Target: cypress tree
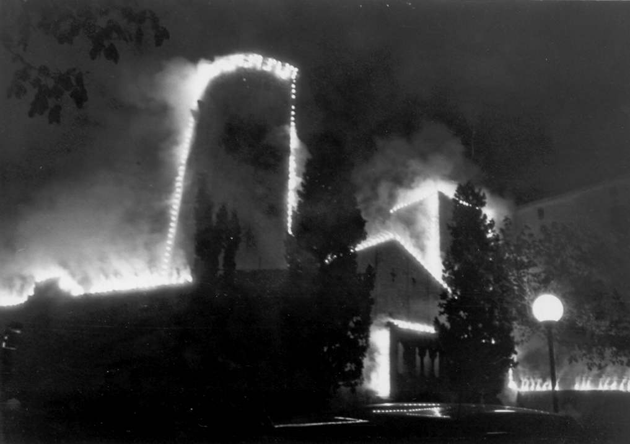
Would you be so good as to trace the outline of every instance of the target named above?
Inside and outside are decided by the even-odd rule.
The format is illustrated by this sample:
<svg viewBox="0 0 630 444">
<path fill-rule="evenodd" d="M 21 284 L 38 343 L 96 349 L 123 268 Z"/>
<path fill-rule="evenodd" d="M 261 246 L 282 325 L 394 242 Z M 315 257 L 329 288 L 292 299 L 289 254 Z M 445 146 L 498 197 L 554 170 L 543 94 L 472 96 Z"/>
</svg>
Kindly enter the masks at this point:
<svg viewBox="0 0 630 444">
<path fill-rule="evenodd" d="M 495 231 L 493 222 L 482 212 L 486 202 L 484 193 L 469 182 L 458 187 L 454 197 L 453 220 L 448 226 L 452 239 L 444 264 L 444 280 L 450 290 L 442 293 L 439 304 L 440 316 L 436 321 L 446 366 L 445 370 L 453 388 L 457 390 L 461 400 L 472 402 L 492 400 L 503 388 L 508 370 L 514 363 L 515 342 L 513 335 L 513 312 L 510 308 L 509 287 L 501 256 L 500 238 Z"/>
<path fill-rule="evenodd" d="M 311 362 L 309 371 L 315 384 L 323 395 L 330 395 L 341 386 L 354 387 L 360 382 L 363 366 L 363 358 L 367 350 L 372 302 L 373 273 L 360 273 L 357 269 L 357 259 L 353 247 L 365 237 L 365 223 L 359 211 L 350 178 L 353 165 L 351 159 L 346 154 L 343 140 L 333 135 L 325 134 L 318 136 L 312 145 L 312 156 L 307 164 L 303 188 L 300 194 L 300 206 L 294 222 L 295 237 L 288 242 L 288 261 L 292 274 L 292 279 L 297 279 L 294 288 L 306 288 L 315 305 L 308 313 L 306 333 L 301 342 L 308 347 Z M 310 283 L 308 287 L 303 285 L 305 279 Z"/>
</svg>

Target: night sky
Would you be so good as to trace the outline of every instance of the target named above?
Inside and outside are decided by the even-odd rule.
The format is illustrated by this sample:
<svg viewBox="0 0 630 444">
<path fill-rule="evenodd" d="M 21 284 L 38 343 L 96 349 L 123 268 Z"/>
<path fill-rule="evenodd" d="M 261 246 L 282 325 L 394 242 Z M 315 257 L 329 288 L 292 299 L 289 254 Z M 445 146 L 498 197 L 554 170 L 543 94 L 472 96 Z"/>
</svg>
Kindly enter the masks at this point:
<svg viewBox="0 0 630 444">
<path fill-rule="evenodd" d="M 627 28 L 630 4 L 585 2 L 510 2 L 504 5 L 481 2 L 455 2 L 261 1 L 215 2 L 186 0 L 141 2 L 155 9 L 172 35 L 162 48 L 123 53 L 118 67 L 103 61 L 91 63 L 80 45 L 61 47 L 54 42 L 45 42 L 45 53 L 36 59 L 61 67 L 76 63 L 91 71 L 87 117 L 104 130 L 118 131 L 115 101 L 125 101 L 126 85 L 158 72 L 161 63 L 180 56 L 191 61 L 239 51 L 254 51 L 290 62 L 300 68 L 299 130 L 303 140 L 320 130 L 344 133 L 357 152 L 366 151 L 372 136 L 402 133 L 406 136 L 418 128 L 422 116 L 445 122 L 470 150 L 474 139 L 474 161 L 482 167 L 489 185 L 527 201 L 534 181 L 538 193 L 556 192 L 625 172 L 630 160 L 626 147 L 628 140 L 630 57 Z M 62 141 L 68 117 L 60 128 L 41 130 L 40 122 L 24 118 L 27 104 L 2 98 L 2 139 L 3 171 L 8 161 L 21 161 L 26 155 L 46 169 L 64 161 L 49 159 L 44 148 L 28 154 L 28 145 L 50 145 L 49 139 Z M 2 53 L 2 87 L 6 86 L 12 65 Z"/>
<path fill-rule="evenodd" d="M 26 55 L 35 62 L 62 68 L 76 65 L 90 71 L 86 83 L 90 98 L 84 111 L 65 106 L 61 125 L 49 125 L 44 118 L 27 118 L 28 101 L 0 97 L 0 222 L 2 250 L 15 253 L 31 247 L 43 231 L 86 230 L 85 223 L 73 225 L 72 221 L 90 222 L 95 232 L 116 231 L 124 241 L 138 242 L 138 232 L 120 230 L 120 222 L 142 221 L 143 243 L 162 232 L 164 197 L 172 185 L 170 138 L 174 129 L 169 113 L 177 99 L 177 81 L 164 82 L 165 72 L 182 72 L 202 59 L 239 52 L 255 52 L 291 63 L 300 69 L 297 106 L 298 134 L 306 146 L 321 133 L 339 134 L 355 157 L 359 171 L 392 146 L 406 145 L 399 152 L 422 159 L 426 150 L 415 142 L 435 130 L 458 148 L 468 170 L 489 189 L 506 198 L 524 202 L 627 173 L 630 162 L 630 31 L 630 4 L 623 2 L 510 2 L 504 3 L 464 2 L 277 0 L 254 1 L 148 0 L 137 4 L 154 9 L 172 36 L 161 48 L 123 49 L 117 66 L 105 60 L 89 61 L 87 43 L 62 46 L 51 40 L 35 39 Z M 6 90 L 14 67 L 5 51 L 0 51 L 0 87 Z M 55 248 L 72 250 L 73 231 L 55 237 Z M 20 264 L 5 254 L 0 265 L 19 268 Z M 69 251 L 66 260 L 76 260 L 75 252 Z M 97 216 L 106 208 L 109 220 Z"/>
</svg>

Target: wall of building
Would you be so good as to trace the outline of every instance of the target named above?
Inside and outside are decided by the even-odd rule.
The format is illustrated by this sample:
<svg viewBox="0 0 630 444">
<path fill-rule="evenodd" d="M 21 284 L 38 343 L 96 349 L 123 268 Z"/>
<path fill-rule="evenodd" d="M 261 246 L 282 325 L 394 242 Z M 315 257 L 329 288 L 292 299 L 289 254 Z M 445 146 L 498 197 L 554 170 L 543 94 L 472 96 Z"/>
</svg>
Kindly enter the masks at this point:
<svg viewBox="0 0 630 444">
<path fill-rule="evenodd" d="M 438 302 L 442 287 L 420 263 L 395 240 L 391 240 L 360 251 L 358 255 L 358 265 L 361 272 L 371 265 L 375 271 L 375 280 L 373 292 L 374 306 L 372 311 L 373 325 L 371 331 L 371 345 L 365 362 L 367 387 L 380 397 L 398 400 L 435 400 L 440 390 L 439 352 L 435 334 L 432 330 L 433 322 L 438 313 Z"/>
<path fill-rule="evenodd" d="M 630 176 L 603 183 L 564 194 L 529 203 L 518 208 L 515 213 L 514 218 L 517 228 L 528 226 L 534 231 L 538 231 L 542 225 L 549 224 L 554 222 L 571 223 L 593 231 L 627 236 L 630 232 Z"/>
<path fill-rule="evenodd" d="M 375 281 L 373 293 L 374 300 L 373 317 L 382 315 L 404 320 L 432 325 L 434 319 L 438 313 L 438 303 L 441 287 L 413 256 L 406 251 L 394 240 L 360 251 L 358 255 L 358 262 L 359 270 L 364 271 L 369 264 L 375 269 Z"/>
<path fill-rule="evenodd" d="M 440 241 L 440 249 L 442 256 L 442 260 L 445 256 L 451 242 L 451 236 L 447 225 L 451 222 L 453 210 L 453 200 L 443 193 L 439 193 L 439 219 Z"/>
<path fill-rule="evenodd" d="M 287 230 L 288 167 L 290 151 L 287 127 L 290 113 L 288 86 L 272 77 L 260 73 L 244 73 L 216 81 L 206 94 L 200 105 L 193 149 L 188 170 L 189 174 L 186 198 L 187 210 L 182 223 L 193 221 L 194 197 L 197 193 L 197 187 L 204 187 L 215 206 L 215 212 L 224 203 L 230 212 L 237 212 L 241 228 L 241 242 L 237 255 L 237 268 L 245 270 L 262 269 L 277 269 L 286 267 L 284 242 Z M 195 232 L 191 225 L 188 232 Z"/>
</svg>

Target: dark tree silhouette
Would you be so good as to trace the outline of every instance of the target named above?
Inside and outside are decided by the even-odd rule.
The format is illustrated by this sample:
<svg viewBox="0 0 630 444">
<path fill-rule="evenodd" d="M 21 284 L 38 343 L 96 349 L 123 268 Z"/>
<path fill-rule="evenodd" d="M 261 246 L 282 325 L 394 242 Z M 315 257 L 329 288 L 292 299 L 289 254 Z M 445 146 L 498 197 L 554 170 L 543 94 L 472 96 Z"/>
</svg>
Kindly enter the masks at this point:
<svg viewBox="0 0 630 444">
<path fill-rule="evenodd" d="M 223 283 L 228 286 L 233 286 L 234 282 L 236 267 L 236 256 L 241 240 L 241 229 L 238 217 L 236 211 L 232 211 L 230 218 L 228 222 L 227 229 L 224 239 L 223 264 Z"/>
<path fill-rule="evenodd" d="M 620 284 L 626 281 L 627 270 L 623 268 L 628 252 L 627 243 L 619 233 L 596 233 L 573 224 L 555 223 L 543 225 L 537 234 L 526 227 L 518 233 L 508 220 L 503 233 L 504 241 L 503 256 L 508 268 L 513 302 L 518 316 L 518 324 L 524 341 L 532 334 L 544 334 L 540 326 L 533 318 L 530 311 L 534 298 L 544 292 L 552 292 L 563 299 L 566 314 L 556 328 L 556 339 L 568 348 L 571 360 L 584 362 L 590 367 L 603 367 L 607 365 L 630 365 L 630 307 Z"/>
<path fill-rule="evenodd" d="M 72 45 L 79 40 L 87 40 L 89 47 L 89 57 L 93 60 L 102 57 L 114 63 L 119 62 L 121 45 L 132 45 L 140 49 L 146 42 L 146 34 L 152 35 L 154 45 L 160 47 L 170 36 L 169 31 L 163 26 L 155 12 L 148 9 L 135 9 L 126 2 L 111 2 L 105 7 L 83 0 L 57 0 L 39 1 L 5 0 L 2 6 L 1 39 L 3 48 L 9 53 L 17 66 L 7 92 L 8 96 L 20 99 L 32 95 L 28 113 L 29 117 L 47 114 L 49 123 L 60 123 L 62 109 L 69 97 L 77 108 L 82 108 L 88 100 L 88 92 L 85 85 L 86 72 L 76 67 L 60 69 L 32 61 L 29 46 L 37 34 L 62 45 Z"/>
<path fill-rule="evenodd" d="M 197 192 L 195 207 L 195 233 L 194 248 L 195 254 L 193 270 L 193 278 L 201 293 L 215 292 L 222 286 L 222 291 L 233 289 L 236 269 L 236 256 L 241 240 L 241 228 L 237 213 L 233 210 L 230 216 L 226 205 L 222 204 L 215 215 L 212 201 L 204 186 L 200 185 Z M 201 179 L 200 184 L 205 183 Z"/>
<path fill-rule="evenodd" d="M 216 284 L 219 271 L 220 256 L 222 248 L 222 242 L 221 233 L 217 230 L 214 213 L 214 206 L 209 195 L 203 186 L 200 186 L 197 191 L 195 206 L 195 228 L 194 247 L 195 255 L 193 269 L 193 278 L 198 288 L 204 292 L 213 288 Z"/>
<path fill-rule="evenodd" d="M 485 205 L 485 195 L 472 184 L 468 183 L 458 187 L 455 195 L 452 223 L 448 225 L 452 240 L 444 265 L 444 280 L 450 290 L 442 293 L 439 306 L 442 319 L 436 320 L 441 344 L 446 362 L 447 375 L 463 400 L 477 402 L 481 399 L 496 396 L 504 386 L 504 380 L 509 367 L 514 363 L 515 342 L 513 335 L 513 315 L 507 290 L 509 284 L 501 259 L 500 239 L 495 231 L 493 221 L 489 220 L 482 210 Z"/>
<path fill-rule="evenodd" d="M 342 140 L 332 135 L 321 135 L 311 145 L 313 154 L 307 164 L 303 188 L 300 194 L 300 206 L 295 219 L 295 237 L 288 242 L 288 262 L 294 277 L 298 279 L 294 286 L 298 289 L 307 275 L 309 284 L 307 289 L 314 298 L 316 306 L 306 314 L 306 335 L 301 340 L 310 361 L 311 376 L 322 393 L 329 395 L 342 386 L 354 387 L 360 382 L 363 366 L 363 358 L 367 349 L 371 318 L 373 273 L 358 273 L 356 257 L 353 247 L 365 237 L 364 221 L 358 209 L 350 179 L 353 166 Z"/>
</svg>

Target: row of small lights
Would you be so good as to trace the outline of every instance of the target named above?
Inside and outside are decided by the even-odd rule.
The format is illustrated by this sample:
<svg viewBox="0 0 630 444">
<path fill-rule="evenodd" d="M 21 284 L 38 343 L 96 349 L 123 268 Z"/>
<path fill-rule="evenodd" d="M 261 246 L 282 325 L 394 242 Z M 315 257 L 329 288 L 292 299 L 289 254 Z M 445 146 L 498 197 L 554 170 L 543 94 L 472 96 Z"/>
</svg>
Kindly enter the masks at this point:
<svg viewBox="0 0 630 444">
<path fill-rule="evenodd" d="M 182 274 L 165 279 L 163 276 L 154 274 L 139 276 L 135 276 L 95 285 L 85 288 L 79 284 L 69 276 L 63 274 L 61 275 L 39 276 L 34 285 L 31 294 L 33 293 L 36 286 L 51 279 L 56 279 L 60 290 L 72 296 L 77 296 L 85 294 L 99 295 L 132 290 L 150 290 L 168 286 L 179 285 L 185 285 L 192 282 L 192 277 L 189 271 Z"/>
<path fill-rule="evenodd" d="M 401 320 L 397 320 L 393 319 L 389 321 L 396 326 L 402 329 L 420 332 L 423 333 L 435 334 L 436 332 L 435 328 L 432 325 L 412 322 Z"/>
<path fill-rule="evenodd" d="M 354 424 L 363 423 L 367 423 L 367 420 L 343 417 L 335 417 L 336 421 L 326 421 L 318 422 L 304 423 L 290 424 L 292 423 L 284 424 L 278 424 L 273 427 L 277 428 L 288 428 L 311 427 L 321 426 L 336 425 Z"/>
<path fill-rule="evenodd" d="M 626 378 L 602 378 L 599 382 L 595 383 L 591 381 L 584 382 L 577 380 L 573 387 L 573 390 L 580 391 L 613 391 L 630 392 L 630 379 Z M 551 391 L 551 381 L 549 380 L 544 381 L 540 379 L 533 380 L 529 378 L 526 378 L 522 380 L 520 385 L 514 383 L 510 387 L 520 392 L 530 392 Z"/>
<path fill-rule="evenodd" d="M 169 216 L 170 220 L 165 246 L 160 275 L 139 278 L 95 286 L 87 290 L 70 277 L 64 274 L 46 277 L 38 277 L 37 282 L 43 282 L 52 278 L 57 278 L 60 289 L 74 296 L 87 293 L 94 294 L 104 294 L 132 290 L 146 290 L 175 285 L 184 285 L 193 281 L 189 272 L 175 277 L 169 272 L 183 194 L 187 162 L 195 133 L 196 119 L 194 113 L 189 119 L 177 152 L 181 152 Z M 201 62 L 197 70 L 195 98 L 191 108 L 192 112 L 198 111 L 198 102 L 211 82 L 218 76 L 232 72 L 238 69 L 250 69 L 268 72 L 282 80 L 291 80 L 290 155 L 289 167 L 288 230 L 291 231 L 291 218 L 297 202 L 297 194 L 296 151 L 299 146 L 296 128 L 296 112 L 295 108 L 297 69 L 289 64 L 256 54 L 238 54 L 215 59 L 213 63 Z"/>
<path fill-rule="evenodd" d="M 406 198 L 398 202 L 395 206 L 390 209 L 390 213 L 392 214 L 400 210 L 424 201 L 433 194 L 442 193 L 450 198 L 454 197 L 456 186 L 457 185 L 453 182 L 442 180 L 433 179 L 426 182 L 422 185 L 418 187 Z M 428 187 L 428 190 L 424 191 L 422 190 Z"/>
<path fill-rule="evenodd" d="M 187 162 L 192 143 L 195 130 L 196 118 L 192 115 L 189 119 L 185 134 L 181 145 L 183 152 L 178 166 L 172 205 L 170 209 L 170 220 L 162 266 L 162 275 L 167 276 L 171 264 L 172 250 L 177 227 L 180 209 L 183 195 L 184 183 L 187 166 Z"/>
<path fill-rule="evenodd" d="M 594 383 L 592 377 L 581 376 L 576 378 L 573 390 L 580 391 L 613 391 L 630 392 L 630 378 L 626 377 L 622 378 L 606 377 L 600 378 L 598 382 Z M 508 375 L 508 387 L 516 391 L 523 392 L 542 392 L 551 390 L 551 381 L 540 378 L 533 378 L 527 377 L 522 379 L 519 385 L 515 380 L 511 368 Z"/>
<path fill-rule="evenodd" d="M 417 197 L 411 198 L 403 202 L 399 203 L 393 207 L 389 210 L 390 214 L 392 214 L 400 210 L 421 202 L 428 198 L 434 192 L 430 190 L 427 194 L 420 197 Z"/>
<path fill-rule="evenodd" d="M 441 408 L 436 406 L 437 407 L 433 407 L 414 409 L 402 409 L 380 410 L 376 410 L 373 412 L 378 414 L 387 413 L 403 413 L 409 416 L 415 416 L 426 417 L 426 412 L 432 412 L 434 415 L 434 417 L 445 418 L 450 418 L 450 416 L 442 414 Z"/>
<path fill-rule="evenodd" d="M 297 203 L 296 191 L 297 193 L 296 152 L 298 146 L 295 117 L 296 81 L 298 70 L 290 64 L 256 54 L 245 53 L 221 57 L 210 63 L 203 60 L 198 66 L 197 73 L 194 79 L 194 98 L 191 104 L 191 112 L 198 112 L 198 102 L 202 97 L 212 81 L 218 77 L 235 71 L 239 69 L 248 69 L 267 72 L 282 80 L 291 80 L 291 108 L 290 131 L 290 145 L 288 205 L 288 231 L 291 232 L 292 213 Z M 171 262 L 173 245 L 176 234 L 182 198 L 186 168 L 195 130 L 196 119 L 193 114 L 188 123 L 179 150 L 182 154 L 180 158 L 170 212 L 170 219 L 165 250 L 162 263 L 162 275 L 167 277 Z"/>
<path fill-rule="evenodd" d="M 430 193 L 426 193 L 428 194 L 418 198 L 414 198 L 403 202 L 396 205 L 390 209 L 390 215 L 398 211 L 408 207 L 419 203 L 425 200 L 430 197 Z M 450 196 L 451 199 L 457 202 L 462 205 L 473 208 L 480 208 L 467 202 L 453 196 Z"/>
<path fill-rule="evenodd" d="M 400 244 L 416 261 L 432 275 L 432 277 L 446 289 L 447 285 L 443 282 L 442 278 L 431 271 L 423 262 L 421 258 L 422 257 L 420 251 L 397 234 L 388 231 L 384 231 L 374 236 L 370 237 L 357 245 L 353 251 L 358 252 L 375 246 L 393 240 Z"/>
<path fill-rule="evenodd" d="M 401 407 L 413 407 L 417 408 L 438 407 L 442 405 L 438 403 L 409 402 L 407 403 L 403 402 L 401 403 L 386 403 L 380 404 L 372 407 L 377 408 L 392 406 Z"/>
<path fill-rule="evenodd" d="M 97 286 L 90 289 L 89 294 L 97 295 L 134 290 L 152 290 L 165 287 L 182 286 L 192 283 L 192 276 L 188 273 L 180 276 L 165 278 L 162 276 L 152 276 L 148 278 L 139 278 L 139 281 L 124 281 L 116 285 L 108 284 L 101 286 Z"/>
<path fill-rule="evenodd" d="M 373 413 L 381 414 L 386 413 L 416 413 L 429 411 L 438 409 L 442 406 L 437 403 L 428 403 L 424 404 L 410 403 L 405 404 L 396 404 L 396 407 L 402 407 L 404 408 L 387 409 L 377 408 L 373 410 Z"/>
<path fill-rule="evenodd" d="M 292 224 L 293 214 L 297 207 L 297 189 L 298 185 L 297 166 L 297 151 L 299 147 L 299 142 L 297 134 L 296 119 L 296 104 L 297 90 L 296 83 L 298 70 L 295 67 L 291 74 L 291 108 L 289 133 L 290 137 L 290 146 L 289 169 L 288 173 L 289 177 L 287 203 L 287 232 L 292 235 Z"/>
</svg>

